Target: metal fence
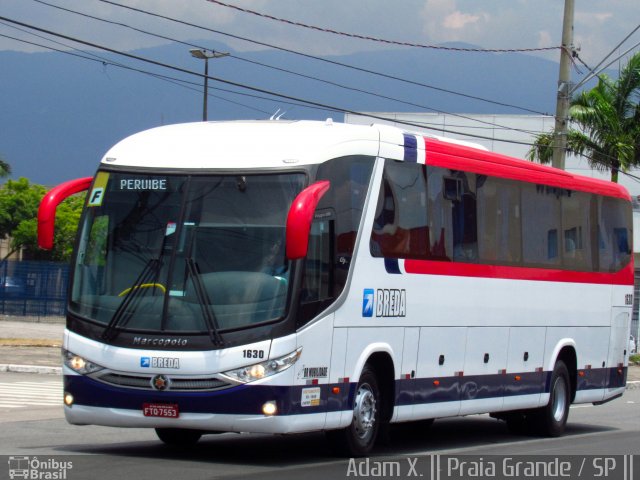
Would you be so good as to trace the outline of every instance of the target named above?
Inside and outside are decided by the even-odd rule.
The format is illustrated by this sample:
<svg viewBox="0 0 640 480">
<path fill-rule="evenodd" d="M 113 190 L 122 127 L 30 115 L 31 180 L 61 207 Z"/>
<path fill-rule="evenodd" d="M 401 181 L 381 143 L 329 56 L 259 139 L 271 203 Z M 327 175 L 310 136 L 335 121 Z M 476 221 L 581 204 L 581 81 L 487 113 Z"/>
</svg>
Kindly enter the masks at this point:
<svg viewBox="0 0 640 480">
<path fill-rule="evenodd" d="M 638 345 L 638 350 L 640 353 L 640 322 L 639 318 L 640 310 L 640 269 L 636 269 L 635 272 L 634 299 L 632 315 L 631 326 L 631 335 L 633 335 Z"/>
<path fill-rule="evenodd" d="M 0 315 L 37 317 L 62 316 L 66 314 L 66 301 L 69 270 L 69 265 L 64 263 L 29 261 L 5 261 L 0 264 Z"/>
</svg>

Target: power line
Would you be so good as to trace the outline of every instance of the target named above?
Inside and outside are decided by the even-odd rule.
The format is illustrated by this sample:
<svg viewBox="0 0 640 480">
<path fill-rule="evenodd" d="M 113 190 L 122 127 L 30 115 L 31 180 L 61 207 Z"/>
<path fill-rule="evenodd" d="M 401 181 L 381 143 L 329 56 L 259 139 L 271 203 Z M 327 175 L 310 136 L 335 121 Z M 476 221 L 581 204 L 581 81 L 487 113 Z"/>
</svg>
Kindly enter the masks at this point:
<svg viewBox="0 0 640 480">
<path fill-rule="evenodd" d="M 284 99 L 302 103 L 313 106 L 344 113 L 348 113 L 359 116 L 365 116 L 376 119 L 386 121 L 393 121 L 399 124 L 416 127 L 422 127 L 420 125 L 399 120 L 395 120 L 380 116 L 369 114 L 310 100 L 303 99 L 289 95 L 271 91 L 261 88 L 247 85 L 213 76 L 208 76 L 206 78 L 222 83 L 259 93 L 265 94 Z M 120 51 L 115 49 L 76 38 L 5 17 L 0 16 L 1 20 L 71 41 L 94 48 L 103 50 L 137 60 L 202 78 L 205 78 L 204 74 L 129 53 Z M 531 146 L 531 143 L 514 140 L 501 139 L 439 128 L 438 131 L 475 138 L 517 144 L 521 144 Z"/>
<path fill-rule="evenodd" d="M 14 37 L 0 33 L 0 37 L 6 38 L 23 43 L 79 58 L 96 62 L 106 66 L 108 65 L 154 77 L 193 91 L 200 91 L 200 84 L 171 76 L 163 75 L 130 66 L 87 52 L 77 49 L 70 45 L 60 42 L 51 39 L 0 21 L 1 24 L 6 26 L 62 46 L 82 53 L 83 55 Z M 227 93 L 256 99 L 266 101 L 273 102 L 273 99 L 216 87 L 208 87 L 211 89 Z M 513 130 L 511 127 L 501 127 L 496 124 L 491 124 L 495 126 L 476 126 L 448 124 L 449 127 L 461 127 L 469 129 L 484 130 L 496 129 Z M 269 115 L 272 113 L 215 95 L 208 94 L 215 98 Z M 439 124 L 431 122 L 413 122 L 413 125 L 432 130 L 441 131 L 443 127 Z M 299 107 L 320 109 L 320 107 L 311 107 L 300 103 L 279 100 L 280 103 Z M 541 133 L 536 131 L 518 130 L 523 133 L 532 134 Z M 331 109 L 324 109 L 325 111 L 337 113 L 343 112 Z"/>
<path fill-rule="evenodd" d="M 437 127 L 430 127 L 426 124 L 410 122 L 329 106 L 310 101 L 287 96 L 213 77 L 207 78 L 247 89 L 261 91 L 270 95 L 292 99 L 301 103 L 283 102 L 303 107 L 312 108 L 305 104 L 311 104 L 315 108 L 336 112 L 348 113 L 384 121 L 389 121 L 402 125 L 421 128 L 486 140 L 530 146 L 535 146 L 528 142 L 509 140 L 464 133 Z M 166 64 L 142 57 L 95 44 L 37 27 L 4 17 L 0 16 L 0 23 L 16 29 L 4 22 L 12 23 L 75 42 L 134 59 L 197 76 L 204 77 L 204 75 L 178 67 Z M 110 65 L 162 79 L 175 80 L 170 83 L 182 83 L 196 85 L 195 83 L 176 78 L 158 74 L 111 61 L 93 54 L 82 55 L 10 36 L 0 33 L 2 37 L 44 48 L 83 59 Z M 594 163 L 609 167 L 605 162 L 586 155 L 579 155 Z M 230 93 L 273 101 L 263 97 L 221 89 L 216 89 Z M 618 172 L 629 177 L 640 183 L 640 177 L 618 169 Z M 72 46 L 36 35 L 41 38 L 78 51 Z M 215 97 L 231 103 L 237 103 L 220 97 Z M 616 158 L 605 154 L 606 157 L 612 160 Z M 259 110 L 245 105 L 239 104 L 248 108 Z M 26 33 L 34 35 L 31 31 Z"/>
<path fill-rule="evenodd" d="M 233 5 L 217 0 L 206 0 L 210 3 L 232 9 L 263 18 L 295 26 L 331 34 L 370 41 L 392 45 L 461 52 L 488 53 L 512 53 L 533 52 L 546 51 L 560 49 L 560 46 L 517 49 L 494 49 L 474 48 L 452 47 L 437 45 L 421 44 L 417 43 L 392 40 L 375 37 L 352 33 L 349 33 L 307 24 L 278 17 Z"/>
<path fill-rule="evenodd" d="M 604 62 L 612 55 L 616 52 L 616 50 L 630 38 L 634 33 L 640 29 L 640 24 L 639 24 L 602 59 L 596 66 L 592 69 L 587 66 L 590 70 L 590 74 L 577 85 L 573 88 L 573 92 L 574 91 L 589 80 L 595 76 L 598 76 L 609 64 L 596 73 L 596 70 L 601 67 Z M 582 62 L 585 66 L 584 62 Z"/>
<path fill-rule="evenodd" d="M 511 127 L 505 125 L 501 125 L 456 113 L 446 112 L 421 104 L 373 92 L 360 88 L 348 86 L 335 82 L 268 65 L 263 63 L 245 59 L 234 54 L 228 55 L 234 59 L 276 70 L 311 80 L 320 82 L 350 91 L 364 94 L 418 108 L 438 113 L 452 116 L 487 125 L 491 128 L 497 127 L 506 130 L 518 131 L 522 133 L 533 134 L 538 132 L 522 130 Z M 211 50 L 206 47 L 152 32 L 128 25 L 124 23 L 102 18 L 67 8 L 51 4 L 43 0 L 32 0 L 38 3 L 70 13 L 94 20 L 114 25 L 132 30 L 141 33 L 191 47 Z"/>
<path fill-rule="evenodd" d="M 61 53 L 83 59 L 132 71 L 144 74 L 182 86 L 191 90 L 198 91 L 200 90 L 182 84 L 198 85 L 196 83 L 154 73 L 125 65 L 113 62 L 92 54 L 91 57 L 71 52 L 67 50 L 63 50 L 0 33 L 0 37 L 11 39 L 16 41 Z M 218 90 L 233 94 L 240 95 L 270 101 L 272 100 L 254 95 L 216 88 Z M 270 112 L 263 111 L 246 105 L 231 101 L 222 97 L 211 95 L 215 98 L 259 111 L 268 115 Z M 422 123 L 411 124 L 414 126 L 439 131 L 443 131 L 433 124 Z M 640 183 L 640 177 L 619 169 L 618 172 Z M 600 160 L 584 155 L 580 155 L 584 158 L 598 164 L 608 167 L 610 166 Z M 282 102 L 284 103 L 307 108 L 312 108 L 302 104 L 291 102 Z M 62 45 L 68 48 L 75 48 L 49 39 L 45 39 Z M 485 127 L 466 127 L 469 128 L 487 128 Z M 610 155 L 604 155 L 609 158 L 614 159 Z M 0 22 L 0 24 L 8 26 L 4 22 Z M 502 141 L 497 138 L 496 141 Z M 533 144 L 525 144 L 531 146 Z"/>
<path fill-rule="evenodd" d="M 597 76 L 600 78 L 599 75 L 610 66 L 614 63 L 619 60 L 627 54 L 634 50 L 636 48 L 640 46 L 640 41 L 634 45 L 621 54 L 620 54 L 604 66 L 600 68 L 597 72 L 593 72 L 572 88 L 571 93 L 575 92 L 575 90 L 591 79 Z"/>
<path fill-rule="evenodd" d="M 459 92 L 396 76 L 320 57 L 315 56 L 294 50 L 260 41 L 210 28 L 163 15 L 138 8 L 125 5 L 109 0 L 97 0 L 97 1 L 140 13 L 152 16 L 190 27 L 199 29 L 231 38 L 270 48 L 306 58 L 349 69 L 416 86 L 491 104 L 502 106 L 540 115 L 548 115 L 548 112 L 543 112 L 528 108 Z"/>
<path fill-rule="evenodd" d="M 1 21 L 0 24 L 23 32 L 76 51 L 82 53 L 74 53 L 70 51 L 57 48 L 26 40 L 0 33 L 0 37 L 6 38 L 23 43 L 79 58 L 95 62 L 100 63 L 104 66 L 108 65 L 138 73 L 144 74 L 189 90 L 200 92 L 202 87 L 199 84 L 174 77 L 167 76 L 133 67 L 96 55 L 92 53 L 79 50 L 74 47 L 19 28 Z M 265 114 L 270 116 L 270 112 L 219 96 L 208 93 L 208 95 L 219 100 L 223 101 Z M 229 90 L 212 88 L 214 89 L 228 93 L 271 101 L 272 100 L 262 97 L 255 96 Z M 298 107 L 303 105 L 296 104 Z"/>
</svg>

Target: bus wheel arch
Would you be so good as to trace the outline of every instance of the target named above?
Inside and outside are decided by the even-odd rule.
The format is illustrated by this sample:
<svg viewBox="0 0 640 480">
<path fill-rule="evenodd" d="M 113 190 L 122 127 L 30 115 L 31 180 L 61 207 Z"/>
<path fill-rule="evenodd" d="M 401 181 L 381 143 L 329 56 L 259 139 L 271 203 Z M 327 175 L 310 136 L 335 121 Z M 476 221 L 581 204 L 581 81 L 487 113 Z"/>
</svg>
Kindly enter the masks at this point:
<svg viewBox="0 0 640 480">
<path fill-rule="evenodd" d="M 565 365 L 569 373 L 570 389 L 570 399 L 572 403 L 574 401 L 577 389 L 577 364 L 578 366 L 575 340 L 568 338 L 564 338 L 557 342 L 552 355 L 548 358 L 550 363 L 545 365 L 545 370 L 552 373 L 558 361 L 562 361 Z"/>
<path fill-rule="evenodd" d="M 387 352 L 375 352 L 368 357 L 361 371 L 353 396 L 353 416 L 349 425 L 345 428 L 326 432 L 332 448 L 341 455 L 354 457 L 368 455 L 380 438 L 386 439 L 387 435 L 387 428 L 392 416 L 395 396 L 395 387 L 393 361 Z"/>
<path fill-rule="evenodd" d="M 570 387 L 570 402 L 573 402 L 575 398 L 577 389 L 577 357 L 575 347 L 571 345 L 566 345 L 561 349 L 556 358 L 555 366 L 558 361 L 562 361 L 566 367 L 568 371 Z"/>
<path fill-rule="evenodd" d="M 375 372 L 377 377 L 382 399 L 381 412 L 381 420 L 384 424 L 388 424 L 391 420 L 395 404 L 395 371 L 393 361 L 390 355 L 386 352 L 375 352 L 367 360 L 366 365 L 370 365 Z"/>
</svg>

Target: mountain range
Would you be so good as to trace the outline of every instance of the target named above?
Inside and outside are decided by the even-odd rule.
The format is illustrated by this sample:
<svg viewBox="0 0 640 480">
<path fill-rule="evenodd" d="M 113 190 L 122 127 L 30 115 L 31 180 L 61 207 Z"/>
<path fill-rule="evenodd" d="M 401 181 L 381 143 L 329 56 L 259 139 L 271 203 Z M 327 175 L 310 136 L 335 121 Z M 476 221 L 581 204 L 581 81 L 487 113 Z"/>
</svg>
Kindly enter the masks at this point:
<svg viewBox="0 0 640 480">
<path fill-rule="evenodd" d="M 58 52 L 27 53 L 2 51 L 0 55 L 0 156 L 12 166 L 14 178 L 24 176 L 36 183 L 52 185 L 69 179 L 93 174 L 101 157 L 112 144 L 135 132 L 164 124 L 202 120 L 202 78 L 115 55 L 100 53 L 92 62 L 76 55 L 89 56 L 96 53 L 72 51 L 71 55 Z M 528 113 L 507 104 L 545 113 L 554 112 L 558 66 L 556 62 L 517 53 L 475 53 L 423 50 L 391 50 L 327 57 L 325 62 L 280 51 L 236 52 L 225 45 L 201 41 L 217 51 L 230 52 L 232 56 L 209 61 L 209 75 L 232 82 L 344 109 L 365 112 L 409 112 L 432 111 L 458 113 Z M 226 91 L 211 90 L 208 105 L 210 120 L 245 119 L 266 119 L 275 114 L 284 119 L 323 119 L 327 117 L 342 121 L 343 113 L 294 105 L 290 101 L 210 80 L 208 86 Z M 132 52 L 130 54 L 199 73 L 205 71 L 203 62 L 192 57 L 185 45 L 171 44 Z M 422 86 L 418 83 L 494 100 L 501 104 L 484 102 Z M 343 67 L 331 62 L 337 62 L 411 81 L 404 82 Z M 143 74 L 136 69 L 192 82 L 186 86 L 176 80 Z M 320 82 L 315 78 L 350 87 L 346 89 Z M 259 62 L 279 69 L 262 67 L 250 62 Z M 113 63 L 127 64 L 129 69 L 115 67 Z M 296 71 L 306 77 L 293 75 L 282 70 Z M 251 96 L 232 94 L 227 91 L 240 92 Z M 377 92 L 377 96 L 357 91 Z"/>
</svg>

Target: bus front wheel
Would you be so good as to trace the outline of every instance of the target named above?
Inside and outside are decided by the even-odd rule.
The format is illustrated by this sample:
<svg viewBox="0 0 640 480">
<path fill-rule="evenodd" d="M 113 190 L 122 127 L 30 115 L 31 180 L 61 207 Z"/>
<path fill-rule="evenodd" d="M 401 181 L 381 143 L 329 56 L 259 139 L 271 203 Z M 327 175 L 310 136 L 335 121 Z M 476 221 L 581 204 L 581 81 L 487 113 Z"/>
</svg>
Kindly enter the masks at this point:
<svg viewBox="0 0 640 480">
<path fill-rule="evenodd" d="M 354 400 L 352 423 L 345 429 L 326 432 L 333 449 L 339 453 L 351 456 L 362 456 L 368 454 L 375 444 L 380 426 L 382 406 L 382 400 L 377 377 L 374 370 L 367 364 L 363 370 L 358 383 Z"/>
</svg>

